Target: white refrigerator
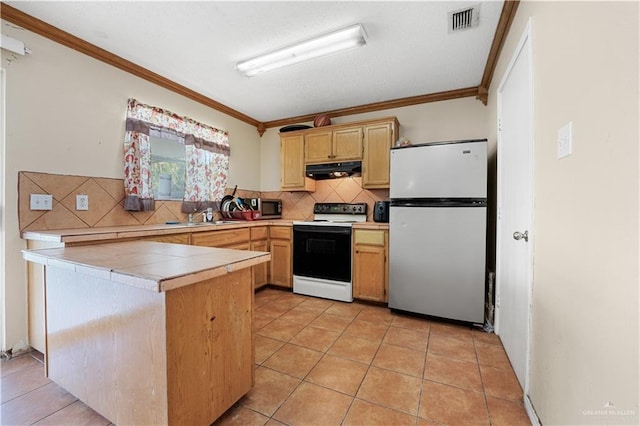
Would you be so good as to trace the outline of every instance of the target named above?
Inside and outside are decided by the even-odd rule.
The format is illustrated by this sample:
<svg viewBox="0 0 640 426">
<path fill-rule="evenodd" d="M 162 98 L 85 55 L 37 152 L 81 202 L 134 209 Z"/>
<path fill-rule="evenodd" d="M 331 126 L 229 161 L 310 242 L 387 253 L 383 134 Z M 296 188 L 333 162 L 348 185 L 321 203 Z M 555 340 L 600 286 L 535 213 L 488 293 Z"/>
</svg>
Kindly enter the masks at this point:
<svg viewBox="0 0 640 426">
<path fill-rule="evenodd" d="M 480 324 L 484 323 L 486 234 L 487 158 L 487 139 L 431 143 L 391 148 L 389 236 L 389 308 L 397 310 Z"/>
</svg>

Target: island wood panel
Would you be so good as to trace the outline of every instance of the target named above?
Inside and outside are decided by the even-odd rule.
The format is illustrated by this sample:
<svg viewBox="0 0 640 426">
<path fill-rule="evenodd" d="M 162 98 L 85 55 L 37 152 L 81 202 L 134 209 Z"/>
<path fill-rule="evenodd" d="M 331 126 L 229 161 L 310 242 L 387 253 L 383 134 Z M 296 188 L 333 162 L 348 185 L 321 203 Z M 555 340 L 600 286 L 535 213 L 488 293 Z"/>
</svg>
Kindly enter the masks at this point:
<svg viewBox="0 0 640 426">
<path fill-rule="evenodd" d="M 44 354 L 46 353 L 45 307 L 44 270 L 44 266 L 33 262 L 27 262 L 28 286 L 28 322 L 29 326 L 28 333 L 29 345 L 33 348 Z M 28 249 L 38 249 L 63 247 L 63 243 L 36 241 L 28 240 L 27 245 Z"/>
<path fill-rule="evenodd" d="M 252 333 L 253 292 L 250 269 L 246 268 L 220 279 L 198 283 L 167 292 L 167 336 L 169 424 L 196 425 L 209 425 L 252 388 L 253 383 L 254 361 Z"/>
<path fill-rule="evenodd" d="M 165 340 L 165 294 L 116 283 L 109 280 L 56 267 L 46 266 L 47 329 L 47 362 L 49 378 L 81 400 L 115 424 L 168 424 Z"/>
<path fill-rule="evenodd" d="M 252 337 L 253 292 L 250 267 L 245 269 L 166 292 L 154 292 L 109 281 L 105 272 L 105 279 L 58 267 L 47 266 L 46 270 L 47 324 L 48 347 L 47 360 L 50 378 L 115 424 L 194 425 L 209 425 L 252 388 L 254 351 Z"/>
</svg>

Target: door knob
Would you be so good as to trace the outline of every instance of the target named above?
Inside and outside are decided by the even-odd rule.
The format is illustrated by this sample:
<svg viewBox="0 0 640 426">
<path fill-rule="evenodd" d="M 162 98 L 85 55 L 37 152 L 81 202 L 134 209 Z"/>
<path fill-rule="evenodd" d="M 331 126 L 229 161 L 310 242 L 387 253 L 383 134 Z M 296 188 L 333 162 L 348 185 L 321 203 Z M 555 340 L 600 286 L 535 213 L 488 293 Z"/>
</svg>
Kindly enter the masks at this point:
<svg viewBox="0 0 640 426">
<path fill-rule="evenodd" d="M 523 233 L 517 231 L 513 233 L 513 237 L 515 240 L 519 240 L 524 239 L 525 242 L 528 242 L 528 231 L 526 231 Z"/>
</svg>

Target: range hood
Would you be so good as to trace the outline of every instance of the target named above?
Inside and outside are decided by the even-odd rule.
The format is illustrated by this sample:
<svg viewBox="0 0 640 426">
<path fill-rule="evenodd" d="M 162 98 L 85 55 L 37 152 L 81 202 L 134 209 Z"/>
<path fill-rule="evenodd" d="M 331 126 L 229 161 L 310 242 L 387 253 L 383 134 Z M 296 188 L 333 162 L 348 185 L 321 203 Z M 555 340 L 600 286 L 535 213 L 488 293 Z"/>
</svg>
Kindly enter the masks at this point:
<svg viewBox="0 0 640 426">
<path fill-rule="evenodd" d="M 324 164 L 311 164 L 306 166 L 306 170 L 305 172 L 306 176 L 315 180 L 331 179 L 338 178 L 347 177 L 355 175 L 360 175 L 362 168 L 361 161 L 355 161 L 351 162 L 344 162 Z"/>
</svg>

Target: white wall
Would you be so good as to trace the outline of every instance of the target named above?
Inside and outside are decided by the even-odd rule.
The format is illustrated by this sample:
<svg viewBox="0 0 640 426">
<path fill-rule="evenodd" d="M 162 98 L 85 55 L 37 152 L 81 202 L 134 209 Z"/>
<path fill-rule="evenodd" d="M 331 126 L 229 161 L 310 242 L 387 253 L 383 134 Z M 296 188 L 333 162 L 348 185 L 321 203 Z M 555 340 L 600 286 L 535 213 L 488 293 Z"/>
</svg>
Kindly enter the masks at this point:
<svg viewBox="0 0 640 426">
<path fill-rule="evenodd" d="M 528 20 L 532 18 L 532 38 L 534 54 L 534 112 L 535 164 L 534 253 L 530 398 L 542 424 L 639 424 L 639 391 L 638 245 L 639 229 L 638 120 L 639 2 L 522 2 L 501 55 L 490 91 L 491 133 L 495 134 L 496 90 Z M 573 155 L 560 160 L 556 158 L 557 130 L 570 120 L 573 124 Z"/>
<path fill-rule="evenodd" d="M 333 118 L 331 124 L 339 124 L 368 119 L 393 116 L 398 118 L 400 125 L 400 134 L 414 143 L 447 140 L 477 138 L 490 138 L 490 150 L 495 151 L 495 136 L 489 137 L 488 108 L 479 101 L 472 98 L 459 99 L 391 109 L 369 113 Z M 261 179 L 263 191 L 280 191 L 280 185 L 279 154 L 280 150 L 278 128 L 268 129 L 262 137 L 261 146 Z M 310 125 L 313 123 L 300 123 Z"/>
<path fill-rule="evenodd" d="M 1 350 L 18 349 L 26 344 L 27 328 L 26 267 L 19 251 L 26 246 L 19 236 L 17 209 L 17 171 L 32 171 L 87 176 L 121 178 L 123 171 L 122 150 L 127 99 L 133 97 L 144 103 L 164 108 L 176 113 L 228 131 L 231 149 L 229 186 L 237 184 L 242 189 L 260 189 L 260 140 L 256 128 L 242 122 L 32 33 L 3 25 L 3 33 L 24 42 L 32 51 L 32 55 L 14 56 L 2 50 L 2 66 L 6 68 L 6 157 L 3 177 L 6 189 L 4 202 L 6 239 L 5 248 L 6 269 L 2 271 L 5 279 L 4 305 L 6 309 L 4 327 L 6 339 Z"/>
</svg>

